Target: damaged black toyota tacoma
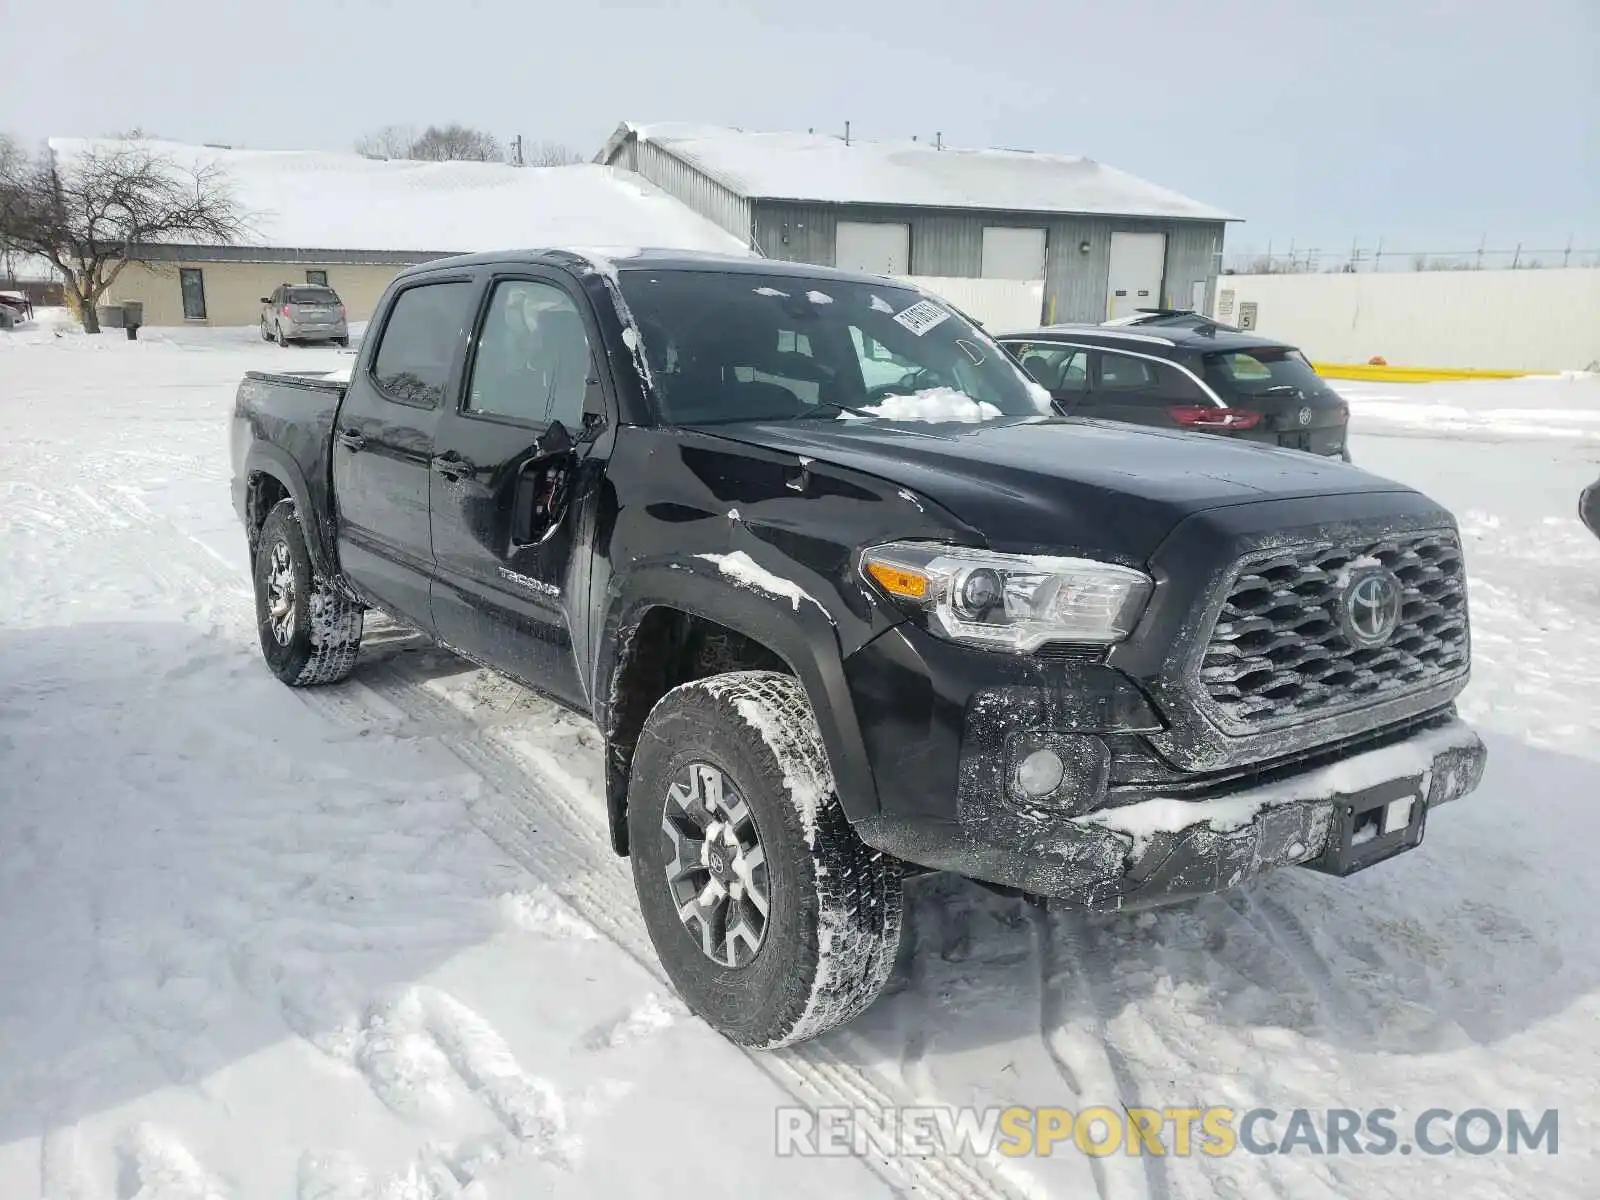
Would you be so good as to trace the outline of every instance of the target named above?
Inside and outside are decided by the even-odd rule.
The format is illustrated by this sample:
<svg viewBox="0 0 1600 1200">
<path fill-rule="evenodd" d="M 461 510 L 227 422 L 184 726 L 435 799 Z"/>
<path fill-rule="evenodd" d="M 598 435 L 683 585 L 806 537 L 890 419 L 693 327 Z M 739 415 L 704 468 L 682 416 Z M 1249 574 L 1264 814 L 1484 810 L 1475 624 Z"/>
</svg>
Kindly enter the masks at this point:
<svg viewBox="0 0 1600 1200">
<path fill-rule="evenodd" d="M 886 985 L 900 937 L 903 878 L 923 868 L 955 872 L 1005 891 L 1128 911 L 1226 889 L 1282 866 L 1348 875 L 1418 846 L 1434 810 L 1478 785 L 1486 751 L 1452 705 L 1469 674 L 1467 580 L 1454 518 L 1418 492 L 1325 457 L 1195 434 L 1050 415 L 1049 399 L 973 321 L 910 285 L 803 265 L 657 251 L 615 257 L 554 250 L 456 257 L 405 270 L 383 296 L 347 378 L 250 373 L 239 386 L 232 428 L 235 500 L 252 552 L 261 647 L 270 669 L 291 686 L 337 683 L 355 668 L 367 607 L 594 718 L 603 736 L 611 843 L 630 860 L 644 920 L 669 977 L 692 1009 L 737 1043 L 772 1048 L 818 1034 L 861 1013 Z"/>
</svg>

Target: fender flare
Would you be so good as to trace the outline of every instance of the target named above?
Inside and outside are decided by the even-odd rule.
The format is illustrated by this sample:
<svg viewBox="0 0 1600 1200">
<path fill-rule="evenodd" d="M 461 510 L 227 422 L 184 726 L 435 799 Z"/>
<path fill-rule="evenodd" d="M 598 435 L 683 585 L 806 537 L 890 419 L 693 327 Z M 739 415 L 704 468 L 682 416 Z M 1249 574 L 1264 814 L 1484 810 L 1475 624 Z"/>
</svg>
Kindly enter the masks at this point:
<svg viewBox="0 0 1600 1200">
<path fill-rule="evenodd" d="M 673 609 L 722 625 L 768 648 L 787 664 L 806 691 L 822 734 L 842 805 L 852 821 L 878 813 L 880 804 L 864 740 L 844 671 L 844 657 L 835 618 L 821 598 L 799 599 L 767 593 L 752 586 L 733 586 L 711 562 L 683 557 L 640 565 L 612 582 L 595 674 L 594 715 L 606 739 L 606 794 L 613 846 L 619 854 L 626 853 L 626 808 L 628 780 L 625 760 L 612 748 L 613 704 L 618 673 L 648 612 L 660 608 Z"/>
<path fill-rule="evenodd" d="M 244 472 L 247 483 L 246 503 L 248 507 L 249 483 L 257 474 L 275 478 L 285 489 L 301 517 L 301 525 L 313 565 L 318 574 L 331 580 L 340 577 L 325 514 L 319 514 L 312 501 L 309 487 L 299 466 L 289 454 L 269 442 L 257 440 L 250 448 L 246 456 Z M 252 525 L 249 529 L 250 544 L 253 551 L 258 530 Z"/>
</svg>

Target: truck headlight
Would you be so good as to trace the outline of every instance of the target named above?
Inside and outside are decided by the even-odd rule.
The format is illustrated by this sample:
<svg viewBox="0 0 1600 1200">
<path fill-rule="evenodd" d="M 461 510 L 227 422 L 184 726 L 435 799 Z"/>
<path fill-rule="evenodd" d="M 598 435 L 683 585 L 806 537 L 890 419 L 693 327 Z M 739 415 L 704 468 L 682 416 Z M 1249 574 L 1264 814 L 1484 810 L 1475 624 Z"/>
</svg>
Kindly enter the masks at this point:
<svg viewBox="0 0 1600 1200">
<path fill-rule="evenodd" d="M 1079 558 L 1006 554 L 939 543 L 897 542 L 867 548 L 860 557 L 863 575 L 903 607 L 925 616 L 931 631 L 950 640 L 1026 654 L 1051 641 L 1111 645 L 1128 637 L 1145 609 L 1154 585 L 1148 576 L 1131 568 Z"/>
</svg>

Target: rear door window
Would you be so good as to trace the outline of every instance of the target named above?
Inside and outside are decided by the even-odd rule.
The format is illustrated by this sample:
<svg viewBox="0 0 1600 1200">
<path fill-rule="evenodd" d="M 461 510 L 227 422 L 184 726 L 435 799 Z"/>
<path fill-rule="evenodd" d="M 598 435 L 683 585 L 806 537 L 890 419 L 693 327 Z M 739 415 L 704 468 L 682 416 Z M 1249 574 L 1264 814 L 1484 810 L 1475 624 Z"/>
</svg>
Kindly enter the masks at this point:
<svg viewBox="0 0 1600 1200">
<path fill-rule="evenodd" d="M 1094 389 L 1106 403 L 1160 406 L 1176 403 L 1215 403 L 1187 373 L 1171 363 L 1103 351 L 1097 354 Z"/>
<path fill-rule="evenodd" d="M 387 399 L 428 409 L 441 403 L 469 316 L 475 285 L 462 280 L 413 286 L 398 295 L 385 323 L 372 368 L 372 378 Z"/>
<path fill-rule="evenodd" d="M 1146 360 L 1112 352 L 1101 351 L 1095 357 L 1093 390 L 1109 403 L 1124 404 L 1156 403 L 1158 398 L 1158 384 L 1154 364 Z"/>
</svg>

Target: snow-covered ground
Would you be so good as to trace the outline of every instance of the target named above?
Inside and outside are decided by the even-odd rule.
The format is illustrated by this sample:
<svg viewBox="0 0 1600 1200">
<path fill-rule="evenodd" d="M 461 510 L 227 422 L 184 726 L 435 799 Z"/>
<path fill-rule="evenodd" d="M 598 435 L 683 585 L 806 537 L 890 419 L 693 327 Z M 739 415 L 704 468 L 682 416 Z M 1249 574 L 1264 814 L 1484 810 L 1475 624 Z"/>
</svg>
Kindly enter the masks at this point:
<svg viewBox="0 0 1600 1200">
<path fill-rule="evenodd" d="M 914 882 L 909 952 L 886 999 L 850 1028 L 787 1053 L 746 1056 L 685 1015 L 663 983 L 634 908 L 626 865 L 605 847 L 596 731 L 586 722 L 375 621 L 354 680 L 333 690 L 290 692 L 258 664 L 242 537 L 227 499 L 226 419 L 238 375 L 251 366 L 337 371 L 338 351 L 282 349 L 227 331 L 60 337 L 44 322 L 0 340 L 0 1198 L 65 1200 L 417 1200 L 668 1194 L 983 1197 L 1575 1197 L 1593 1194 L 1594 1080 L 1600 1076 L 1600 812 L 1600 545 L 1573 517 L 1578 490 L 1600 474 L 1600 441 L 1582 435 L 1600 404 L 1593 381 L 1553 380 L 1411 388 L 1350 385 L 1359 463 L 1427 490 L 1459 512 L 1474 578 L 1475 677 L 1463 706 L 1492 744 L 1485 787 L 1432 822 L 1422 850 L 1345 882 L 1293 871 L 1236 894 L 1136 917 L 1034 909 L 949 878 Z M 1422 1157 L 1054 1157 L 977 1162 L 774 1157 L 775 1107 L 922 1103 L 1393 1109 L 1560 1108 L 1560 1154 Z"/>
</svg>

